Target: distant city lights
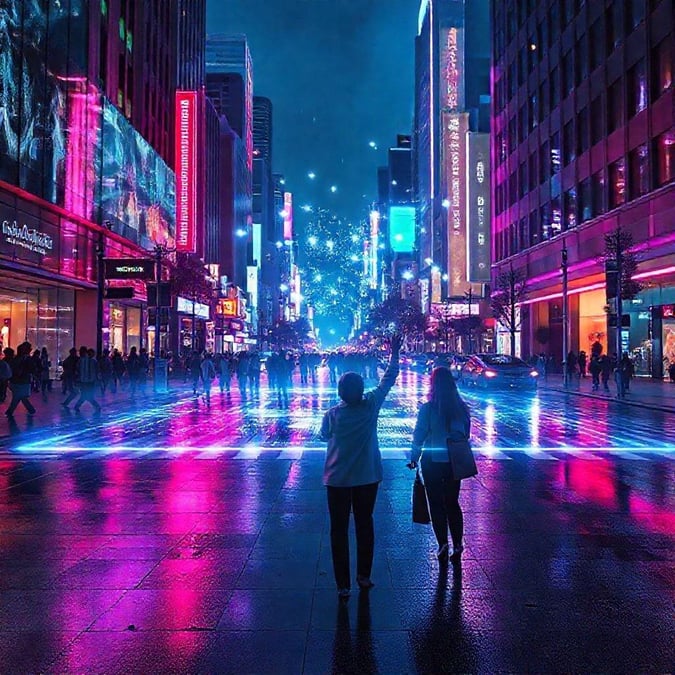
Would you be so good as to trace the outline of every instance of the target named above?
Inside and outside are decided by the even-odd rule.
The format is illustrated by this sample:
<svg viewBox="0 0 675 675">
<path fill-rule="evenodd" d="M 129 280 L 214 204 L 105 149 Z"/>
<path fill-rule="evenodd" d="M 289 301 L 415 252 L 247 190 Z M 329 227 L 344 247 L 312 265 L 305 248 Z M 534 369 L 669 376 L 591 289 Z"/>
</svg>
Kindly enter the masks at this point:
<svg viewBox="0 0 675 675">
<path fill-rule="evenodd" d="M 317 245 L 318 241 L 317 237 L 316 237 L 312 235 L 308 237 L 308 241 L 309 245 L 314 247 L 315 246 Z"/>
<path fill-rule="evenodd" d="M 314 180 L 316 177 L 316 176 L 315 172 L 311 171 L 307 174 L 307 175 L 310 180 Z"/>
<path fill-rule="evenodd" d="M 338 188 L 337 187 L 336 185 L 332 185 L 330 189 L 330 190 L 332 193 L 336 193 Z"/>
</svg>

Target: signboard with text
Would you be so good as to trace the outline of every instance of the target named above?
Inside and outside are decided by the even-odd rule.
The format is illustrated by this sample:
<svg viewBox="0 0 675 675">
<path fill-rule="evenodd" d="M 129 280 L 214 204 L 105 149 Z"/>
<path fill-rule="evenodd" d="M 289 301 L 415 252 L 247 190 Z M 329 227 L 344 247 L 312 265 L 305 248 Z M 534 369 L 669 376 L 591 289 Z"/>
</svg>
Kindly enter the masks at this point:
<svg viewBox="0 0 675 675">
<path fill-rule="evenodd" d="M 442 110 L 460 110 L 464 108 L 464 79 L 463 75 L 464 55 L 464 28 L 452 27 L 441 32 L 440 58 L 441 76 L 441 90 L 440 101 Z"/>
<path fill-rule="evenodd" d="M 176 250 L 186 252 L 196 252 L 197 188 L 197 130 L 198 126 L 197 91 L 177 91 L 175 99 L 175 147 L 176 156 L 175 160 L 176 182 Z"/>
<path fill-rule="evenodd" d="M 469 132 L 467 136 L 467 234 L 468 238 L 467 257 L 467 268 L 468 280 L 472 282 L 485 283 L 490 281 L 490 190 L 489 134 Z"/>
<path fill-rule="evenodd" d="M 104 259 L 105 275 L 106 279 L 133 279 L 152 280 L 155 276 L 155 261 L 148 259 L 134 259 L 121 258 L 117 259 Z"/>
<path fill-rule="evenodd" d="M 293 241 L 293 202 L 292 193 L 288 192 L 284 192 L 284 199 L 283 222 L 283 233 L 285 241 Z"/>
</svg>

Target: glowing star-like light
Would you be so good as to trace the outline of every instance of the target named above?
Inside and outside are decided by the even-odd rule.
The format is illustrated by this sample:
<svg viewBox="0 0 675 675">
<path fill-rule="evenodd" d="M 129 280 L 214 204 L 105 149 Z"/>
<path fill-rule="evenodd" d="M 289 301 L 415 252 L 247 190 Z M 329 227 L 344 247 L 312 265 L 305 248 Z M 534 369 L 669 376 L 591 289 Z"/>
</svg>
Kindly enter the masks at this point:
<svg viewBox="0 0 675 675">
<path fill-rule="evenodd" d="M 330 189 L 330 190 L 332 193 L 336 193 L 338 188 L 334 185 L 332 185 Z"/>
<path fill-rule="evenodd" d="M 413 279 L 414 277 L 413 273 L 409 270 L 405 270 L 407 271 L 403 272 L 402 277 L 403 279 L 408 281 Z"/>
<path fill-rule="evenodd" d="M 333 250 L 334 246 L 334 242 L 331 240 L 327 240 L 326 242 L 326 246 L 329 250 Z"/>
<path fill-rule="evenodd" d="M 352 243 L 357 243 L 359 239 L 358 235 L 352 233 L 351 238 Z"/>
<path fill-rule="evenodd" d="M 374 210 L 370 212 L 370 217 L 374 219 L 380 218 L 381 215 L 379 211 L 375 210 Z"/>
<path fill-rule="evenodd" d="M 285 178 L 284 180 L 283 178 L 279 180 L 280 185 L 285 185 L 286 183 Z"/>
<path fill-rule="evenodd" d="M 283 247 L 283 242 L 279 241 L 276 242 L 276 246 L 279 250 L 280 249 Z"/>
<path fill-rule="evenodd" d="M 442 276 L 442 280 L 447 282 L 449 278 L 449 275 L 446 273 L 445 272 Z"/>
<path fill-rule="evenodd" d="M 279 216 L 284 219 L 285 219 L 289 216 L 289 212 L 288 211 L 284 209 L 279 212 Z"/>
<path fill-rule="evenodd" d="M 446 209 L 450 207 L 450 200 L 446 198 L 446 199 L 443 200 L 442 203 L 443 208 L 447 208 Z"/>
<path fill-rule="evenodd" d="M 432 269 L 432 272 L 436 273 L 440 272 L 440 268 L 437 266 L 432 266 L 431 271 Z"/>
<path fill-rule="evenodd" d="M 281 284 L 279 288 L 281 292 L 286 292 L 289 290 L 289 286 L 286 284 Z"/>
<path fill-rule="evenodd" d="M 312 206 L 308 204 L 304 204 L 306 205 L 302 205 L 301 208 L 304 212 L 311 212 L 312 210 Z"/>
<path fill-rule="evenodd" d="M 359 261 L 359 257 L 355 254 L 354 253 L 351 257 L 351 259 L 353 262 L 357 262 Z"/>
<path fill-rule="evenodd" d="M 241 228 L 237 228 L 235 232 L 235 234 L 239 237 L 243 237 L 247 236 L 247 232 L 245 229 Z"/>
<path fill-rule="evenodd" d="M 311 237 L 308 237 L 308 242 L 310 246 L 316 246 L 318 242 L 317 237 L 313 236 L 309 236 Z"/>
<path fill-rule="evenodd" d="M 322 276 L 321 274 L 316 274 L 314 278 L 314 281 L 319 282 L 321 282 L 323 277 Z"/>
<path fill-rule="evenodd" d="M 369 147 L 374 148 L 372 149 L 377 149 L 377 143 L 374 141 L 370 141 L 369 143 Z"/>
<path fill-rule="evenodd" d="M 431 265 L 433 263 L 433 259 L 429 257 L 426 257 L 424 261 L 427 265 Z"/>
<path fill-rule="evenodd" d="M 316 177 L 316 176 L 315 172 L 311 171 L 307 174 L 307 175 L 310 180 L 314 180 Z"/>
<path fill-rule="evenodd" d="M 400 242 L 404 241 L 403 240 L 403 235 L 399 233 L 394 236 L 395 241 Z"/>
</svg>

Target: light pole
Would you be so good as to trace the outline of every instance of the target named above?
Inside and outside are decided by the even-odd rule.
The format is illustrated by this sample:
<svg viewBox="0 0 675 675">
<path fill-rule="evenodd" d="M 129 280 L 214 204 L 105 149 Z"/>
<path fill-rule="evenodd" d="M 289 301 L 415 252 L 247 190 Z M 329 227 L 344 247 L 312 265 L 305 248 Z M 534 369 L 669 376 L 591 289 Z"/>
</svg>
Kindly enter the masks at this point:
<svg viewBox="0 0 675 675">
<path fill-rule="evenodd" d="M 96 325 L 96 352 L 98 357 L 101 357 L 103 349 L 103 335 L 102 337 L 103 326 L 105 283 L 105 274 L 104 265 L 105 245 L 103 233 L 101 231 L 96 249 L 97 261 L 97 302 Z"/>
<path fill-rule="evenodd" d="M 615 379 L 617 386 L 617 392 L 618 398 L 623 399 L 625 395 L 623 381 L 621 375 L 620 366 L 622 355 L 622 285 L 622 277 L 623 253 L 621 247 L 621 239 L 620 230 L 617 229 L 616 236 L 616 277 L 617 281 L 616 288 L 616 323 L 615 340 L 616 362 Z"/>
<path fill-rule="evenodd" d="M 161 345 L 160 337 L 161 325 L 161 291 L 162 269 L 162 260 L 164 255 L 176 250 L 157 244 L 154 250 L 155 254 L 156 272 L 155 325 L 154 348 L 154 362 L 153 379 L 155 392 L 164 391 L 168 391 L 168 370 L 166 360 L 160 357 Z"/>
<path fill-rule="evenodd" d="M 568 354 L 569 324 L 568 311 L 568 254 L 566 246 L 566 242 L 563 238 L 563 246 L 561 254 L 562 290 L 562 325 L 563 333 L 562 337 L 563 365 L 563 381 L 566 388 L 569 384 L 569 371 L 567 362 Z"/>
</svg>

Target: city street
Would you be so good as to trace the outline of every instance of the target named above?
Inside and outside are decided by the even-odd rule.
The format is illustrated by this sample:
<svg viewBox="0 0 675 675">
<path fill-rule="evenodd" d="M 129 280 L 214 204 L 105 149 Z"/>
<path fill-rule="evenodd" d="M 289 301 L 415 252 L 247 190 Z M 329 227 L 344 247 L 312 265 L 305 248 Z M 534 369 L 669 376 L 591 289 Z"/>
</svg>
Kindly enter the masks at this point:
<svg viewBox="0 0 675 675">
<path fill-rule="evenodd" d="M 130 403 L 125 392 L 105 399 L 102 416 L 64 410 L 56 391 L 31 421 L 20 411 L 11 426 L 2 418 L 0 469 L 0 667 L 1 672 L 207 672 L 258 673 L 510 671 L 669 671 L 673 658 L 675 432 L 672 415 L 542 389 L 539 394 L 467 392 L 480 475 L 464 483 L 461 500 L 465 510 L 466 548 L 462 565 L 438 570 L 431 528 L 410 523 L 411 475 L 404 460 L 418 403 L 424 399 L 427 377 L 404 371 L 383 410 L 379 427 L 385 473 L 376 508 L 375 588 L 339 604 L 332 575 L 325 496 L 321 481 L 324 446 L 316 439 L 323 411 L 335 402 L 335 390 L 321 377 L 318 385 L 296 385 L 287 409 L 263 386 L 260 396 L 242 401 L 235 386 L 230 397 L 214 392 L 211 408 L 182 388 L 158 404 Z"/>
</svg>

